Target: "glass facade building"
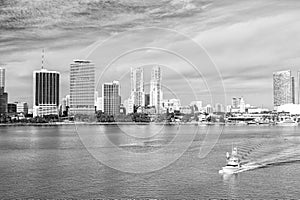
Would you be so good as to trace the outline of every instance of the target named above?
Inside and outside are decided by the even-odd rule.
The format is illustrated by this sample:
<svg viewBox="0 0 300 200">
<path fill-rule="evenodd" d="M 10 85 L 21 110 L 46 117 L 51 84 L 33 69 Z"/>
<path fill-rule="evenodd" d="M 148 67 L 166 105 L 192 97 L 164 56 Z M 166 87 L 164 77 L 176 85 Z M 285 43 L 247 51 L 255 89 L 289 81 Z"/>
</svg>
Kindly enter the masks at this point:
<svg viewBox="0 0 300 200">
<path fill-rule="evenodd" d="M 34 110 L 33 114 L 34 118 L 35 116 L 56 115 L 58 114 L 59 98 L 59 89 L 60 77 L 60 73 L 56 71 L 49 71 L 45 69 L 41 69 L 40 71 L 34 71 L 33 74 L 33 83 L 34 87 L 33 88 L 34 92 L 33 105 L 33 110 Z"/>
<path fill-rule="evenodd" d="M 111 83 L 104 83 L 102 86 L 102 96 L 103 110 L 105 114 L 112 115 L 116 115 L 120 114 L 121 97 L 120 94 L 120 85 L 118 81 L 114 81 Z"/>
<path fill-rule="evenodd" d="M 83 60 L 74 60 L 74 62 L 70 64 L 70 109 L 69 111 L 71 115 L 80 114 L 85 114 L 90 115 L 95 114 L 95 65 L 91 61 Z"/>
<path fill-rule="evenodd" d="M 295 94 L 294 79 L 291 75 L 291 71 L 289 70 L 285 71 L 273 72 L 273 88 L 274 106 L 275 108 L 282 105 L 286 104 L 290 104 L 295 103 Z"/>
<path fill-rule="evenodd" d="M 8 110 L 7 111 L 8 95 L 5 91 L 5 70 L 4 68 L 0 68 L 0 116 L 6 115 Z"/>
</svg>

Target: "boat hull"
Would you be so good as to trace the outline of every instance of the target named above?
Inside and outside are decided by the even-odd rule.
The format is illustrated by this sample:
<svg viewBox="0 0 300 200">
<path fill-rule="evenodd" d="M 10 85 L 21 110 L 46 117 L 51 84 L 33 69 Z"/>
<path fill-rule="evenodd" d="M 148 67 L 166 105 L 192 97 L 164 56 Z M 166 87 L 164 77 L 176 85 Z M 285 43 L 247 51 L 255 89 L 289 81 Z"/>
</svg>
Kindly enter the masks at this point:
<svg viewBox="0 0 300 200">
<path fill-rule="evenodd" d="M 219 170 L 223 172 L 221 173 L 232 174 L 240 170 L 241 168 L 242 167 L 237 167 L 225 166 L 227 167 L 223 167 L 222 170 Z"/>
</svg>

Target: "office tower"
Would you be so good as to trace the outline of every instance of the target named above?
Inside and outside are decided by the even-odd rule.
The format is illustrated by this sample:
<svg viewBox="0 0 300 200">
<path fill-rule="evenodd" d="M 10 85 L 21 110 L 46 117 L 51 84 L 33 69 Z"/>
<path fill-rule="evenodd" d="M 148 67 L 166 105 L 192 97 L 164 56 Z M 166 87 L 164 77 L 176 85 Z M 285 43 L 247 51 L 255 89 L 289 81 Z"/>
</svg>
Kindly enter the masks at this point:
<svg viewBox="0 0 300 200">
<path fill-rule="evenodd" d="M 53 115 L 58 115 L 59 97 L 60 74 L 60 73 L 56 71 L 49 71 L 45 69 L 41 69 L 41 70 L 33 72 L 33 106 L 33 115 L 34 117 L 38 116 Z"/>
<path fill-rule="evenodd" d="M 238 108 L 240 105 L 240 98 L 233 97 L 232 100 L 232 108 Z"/>
<path fill-rule="evenodd" d="M 145 104 L 145 100 L 144 83 L 143 72 L 143 68 L 139 67 L 137 68 L 131 68 L 131 97 L 134 103 L 134 105 L 138 107 L 146 105 Z"/>
<path fill-rule="evenodd" d="M 150 104 L 150 94 L 145 94 L 145 107 L 149 106 Z"/>
<path fill-rule="evenodd" d="M 156 110 L 156 113 L 159 114 L 161 110 L 161 103 L 163 98 L 162 95 L 162 90 L 161 83 L 162 77 L 161 70 L 159 66 L 154 66 L 156 67 L 153 67 L 151 72 L 150 89 L 150 106 L 154 106 Z"/>
<path fill-rule="evenodd" d="M 28 113 L 28 104 L 25 102 L 15 102 L 17 106 L 17 112 L 18 114 L 22 114 L 27 115 Z"/>
<path fill-rule="evenodd" d="M 102 92 L 103 110 L 105 114 L 112 115 L 118 115 L 120 112 L 121 99 L 120 92 L 120 85 L 118 81 L 114 81 L 111 83 L 104 83 L 102 86 Z"/>
<path fill-rule="evenodd" d="M 296 101 L 295 100 L 295 95 L 296 97 L 295 92 L 295 81 L 294 77 L 291 77 L 292 85 L 292 102 L 294 105 Z"/>
<path fill-rule="evenodd" d="M 5 69 L 0 67 L 0 88 L 5 88 Z"/>
<path fill-rule="evenodd" d="M 96 108 L 97 111 L 103 111 L 103 98 L 102 97 L 98 97 L 97 99 Z"/>
<path fill-rule="evenodd" d="M 17 115 L 17 104 L 15 103 L 8 103 L 7 105 L 8 115 L 13 116 Z"/>
<path fill-rule="evenodd" d="M 134 113 L 134 104 L 132 98 L 129 98 L 124 101 L 124 106 L 126 110 L 126 113 L 129 114 Z"/>
<path fill-rule="evenodd" d="M 297 77 L 298 82 L 297 86 L 298 85 L 297 89 L 298 93 L 297 91 L 298 95 L 298 104 L 300 104 L 300 71 L 298 71 L 297 75 L 298 79 Z"/>
<path fill-rule="evenodd" d="M 239 98 L 239 103 L 240 113 L 245 113 L 246 111 L 246 105 L 244 100 L 241 96 L 241 98 Z"/>
<path fill-rule="evenodd" d="M 7 114 L 7 107 L 8 95 L 5 91 L 5 70 L 4 68 L 0 68 L 0 116 L 3 116 Z"/>
<path fill-rule="evenodd" d="M 70 64 L 70 109 L 69 111 L 71 115 L 80 114 L 86 114 L 91 115 L 95 114 L 95 65 L 91 61 L 83 60 L 74 60 L 74 62 Z"/>
<path fill-rule="evenodd" d="M 294 89 L 293 83 L 294 81 L 292 80 L 291 71 L 289 70 L 285 71 L 273 72 L 273 88 L 274 106 L 275 108 L 281 105 L 288 104 L 290 104 L 294 102 L 293 97 L 293 87 Z"/>
</svg>

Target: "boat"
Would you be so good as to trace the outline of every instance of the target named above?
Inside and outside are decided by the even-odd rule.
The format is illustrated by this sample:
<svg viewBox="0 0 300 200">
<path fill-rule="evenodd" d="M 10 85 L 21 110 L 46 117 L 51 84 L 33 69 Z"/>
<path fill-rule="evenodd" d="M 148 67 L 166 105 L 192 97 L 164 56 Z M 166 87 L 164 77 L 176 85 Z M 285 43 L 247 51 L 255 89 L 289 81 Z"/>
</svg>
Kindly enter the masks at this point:
<svg viewBox="0 0 300 200">
<path fill-rule="evenodd" d="M 233 147 L 232 150 L 231 156 L 228 152 L 226 153 L 227 163 L 225 167 L 222 167 L 222 170 L 219 171 L 219 173 L 228 174 L 233 174 L 238 171 L 242 168 L 240 160 L 238 157 L 238 152 L 237 147 Z"/>
<path fill-rule="evenodd" d="M 281 121 L 277 122 L 276 125 L 281 126 L 298 126 L 298 123 L 295 121 L 290 117 L 287 117 L 285 118 Z"/>
</svg>

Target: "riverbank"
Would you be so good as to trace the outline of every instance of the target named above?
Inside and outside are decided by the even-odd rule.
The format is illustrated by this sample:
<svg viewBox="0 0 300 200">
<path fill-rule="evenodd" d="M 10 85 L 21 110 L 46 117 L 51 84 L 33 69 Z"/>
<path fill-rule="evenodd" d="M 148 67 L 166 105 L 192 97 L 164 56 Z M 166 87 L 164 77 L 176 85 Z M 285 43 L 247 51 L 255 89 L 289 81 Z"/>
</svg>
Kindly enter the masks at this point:
<svg viewBox="0 0 300 200">
<path fill-rule="evenodd" d="M 206 126 L 212 126 L 210 125 L 219 126 L 272 126 L 275 124 L 248 124 L 232 123 L 212 122 L 173 122 L 169 123 L 161 122 L 148 122 L 150 123 L 144 122 L 56 122 L 54 123 L 4 123 L 0 124 L 0 127 L 4 127 L 6 126 L 10 127 L 17 126 L 75 126 L 73 125 L 79 126 L 77 125 L 84 126 L 105 125 L 168 125 L 172 126 L 181 125 L 185 125 Z"/>
</svg>

